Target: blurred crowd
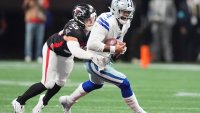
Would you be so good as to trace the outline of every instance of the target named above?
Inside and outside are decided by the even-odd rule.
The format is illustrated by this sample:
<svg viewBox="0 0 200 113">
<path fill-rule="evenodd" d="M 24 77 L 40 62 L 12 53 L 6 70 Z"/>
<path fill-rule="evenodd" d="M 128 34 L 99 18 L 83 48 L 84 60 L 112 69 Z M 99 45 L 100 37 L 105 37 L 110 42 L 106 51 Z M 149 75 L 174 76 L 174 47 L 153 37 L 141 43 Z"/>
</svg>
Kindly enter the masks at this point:
<svg viewBox="0 0 200 113">
<path fill-rule="evenodd" d="M 46 15 L 49 5 L 49 1 L 47 0 L 24 0 L 23 7 L 23 8 L 25 12 L 25 19 L 24 19 L 26 24 L 25 25 L 25 50 L 24 48 L 25 54 L 25 61 L 28 62 L 32 61 L 33 55 L 33 50 L 32 46 L 34 37 L 35 39 L 35 57 L 39 63 L 42 63 L 42 48 L 44 40 L 45 29 Z"/>
<path fill-rule="evenodd" d="M 177 61 L 188 62 L 193 62 L 200 61 L 200 0 L 148 0 L 150 1 L 142 0 L 135 0 L 136 6 L 136 10 L 133 21 L 132 28 L 127 37 L 127 42 L 131 49 L 128 51 L 126 59 L 133 60 L 140 58 L 140 47 L 144 44 L 149 45 L 150 50 L 151 54 L 151 58 L 153 62 L 158 62 L 162 61 L 167 62 Z M 133 37 L 129 39 L 128 37 Z"/>
<path fill-rule="evenodd" d="M 200 0 L 134 0 L 136 9 L 132 23 L 128 33 L 127 34 L 125 40 L 127 43 L 128 49 L 126 53 L 121 59 L 128 61 L 132 61 L 140 59 L 140 49 L 141 45 L 148 45 L 150 49 L 151 57 L 153 62 L 195 62 L 200 61 Z M 46 0 L 24 0 L 22 4 L 24 16 L 24 46 L 24 57 L 25 61 L 30 62 L 33 58 L 40 62 L 41 62 L 41 55 L 42 45 L 44 41 L 48 36 L 52 32 L 59 31 L 62 26 L 67 18 L 67 15 L 71 15 L 71 11 L 64 11 L 66 16 L 61 17 L 59 11 L 51 12 L 51 5 L 56 5 L 51 3 L 56 1 Z M 10 27 L 7 23 L 5 17 L 5 12 L 1 11 L 0 14 L 0 36 L 2 37 L 6 29 Z M 111 0 L 101 0 L 100 2 L 108 7 L 110 5 Z M 105 6 L 102 6 L 101 10 L 99 10 L 97 5 L 97 13 L 100 14 Z M 95 1 L 89 1 L 85 0 L 90 4 L 96 6 Z M 48 25 L 54 23 L 53 29 L 48 29 Z M 54 18 L 54 22 L 50 19 L 53 17 Z M 110 11 L 107 7 L 106 11 Z M 34 41 L 36 45 L 32 45 Z M 32 51 L 35 50 L 35 52 Z"/>
</svg>

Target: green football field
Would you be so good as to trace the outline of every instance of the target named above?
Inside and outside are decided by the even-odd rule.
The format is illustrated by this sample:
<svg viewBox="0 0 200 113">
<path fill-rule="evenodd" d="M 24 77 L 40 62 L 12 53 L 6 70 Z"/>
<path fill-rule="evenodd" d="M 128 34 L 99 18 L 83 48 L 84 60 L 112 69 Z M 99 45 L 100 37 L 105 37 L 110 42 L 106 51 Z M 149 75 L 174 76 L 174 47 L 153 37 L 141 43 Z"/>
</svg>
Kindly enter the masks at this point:
<svg viewBox="0 0 200 113">
<path fill-rule="evenodd" d="M 127 75 L 128 78 L 141 106 L 149 113 L 200 113 L 200 65 L 173 64 L 153 64 L 147 69 L 141 69 L 138 65 L 134 64 L 120 63 L 116 63 L 112 65 L 120 71 Z M 15 98 L 20 95 L 31 85 L 36 82 L 39 82 L 41 77 L 41 64 L 33 63 L 26 63 L 18 61 L 0 61 L 0 113 L 13 113 L 11 105 L 11 101 Z M 124 103 L 120 93 L 119 89 L 111 84 L 105 84 L 103 88 L 95 91 L 91 93 L 80 99 L 78 103 L 75 104 L 72 109 L 72 113 L 132 113 L 128 106 Z M 53 97 L 48 106 L 43 109 L 43 113 L 63 113 L 60 105 L 58 101 L 59 96 L 64 95 L 70 94 L 80 83 L 88 79 L 88 75 L 84 69 L 84 63 L 76 63 L 74 69 L 69 78 L 65 87 L 63 87 L 57 95 Z M 25 108 L 25 113 L 31 113 L 32 109 L 37 102 L 39 95 L 27 101 Z"/>
</svg>

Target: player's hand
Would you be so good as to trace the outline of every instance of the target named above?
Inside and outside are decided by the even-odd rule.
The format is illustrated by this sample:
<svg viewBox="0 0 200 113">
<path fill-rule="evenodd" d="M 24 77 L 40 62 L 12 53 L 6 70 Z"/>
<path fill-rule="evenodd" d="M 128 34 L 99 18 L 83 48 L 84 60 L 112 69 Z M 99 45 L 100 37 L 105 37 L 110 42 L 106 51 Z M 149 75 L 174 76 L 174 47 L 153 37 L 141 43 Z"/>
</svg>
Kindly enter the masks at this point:
<svg viewBox="0 0 200 113">
<path fill-rule="evenodd" d="M 104 70 L 106 66 L 109 62 L 109 58 L 99 55 L 93 55 L 91 59 L 93 62 L 94 63 L 99 67 L 99 71 Z"/>
<path fill-rule="evenodd" d="M 126 50 L 126 43 L 120 42 L 118 42 L 115 46 L 115 54 L 121 54 L 125 52 Z"/>
<path fill-rule="evenodd" d="M 121 55 L 125 53 L 127 49 L 127 47 L 124 47 L 123 51 L 119 54 L 114 54 L 113 57 L 114 59 L 118 59 L 120 56 Z"/>
<path fill-rule="evenodd" d="M 123 50 L 120 54 L 124 54 L 126 52 L 127 48 L 126 45 Z"/>
</svg>

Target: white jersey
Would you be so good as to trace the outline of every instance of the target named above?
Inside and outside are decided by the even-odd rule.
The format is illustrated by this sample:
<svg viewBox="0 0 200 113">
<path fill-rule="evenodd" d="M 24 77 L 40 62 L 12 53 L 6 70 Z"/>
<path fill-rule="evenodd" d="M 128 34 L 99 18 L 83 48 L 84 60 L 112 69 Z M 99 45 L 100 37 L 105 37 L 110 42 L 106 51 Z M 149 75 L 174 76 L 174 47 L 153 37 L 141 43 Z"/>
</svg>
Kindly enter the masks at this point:
<svg viewBox="0 0 200 113">
<path fill-rule="evenodd" d="M 128 30 L 128 29 L 130 26 L 130 20 L 128 20 L 126 24 L 124 24 L 121 30 L 116 19 L 112 13 L 110 12 L 105 12 L 107 13 L 103 13 L 99 16 L 98 17 L 91 31 L 91 33 L 88 40 L 87 45 L 88 51 L 92 52 L 93 53 L 105 56 L 110 56 L 110 53 L 108 52 L 103 52 L 104 44 L 105 46 L 104 42 L 105 40 L 111 38 L 115 38 L 121 41 L 122 43 L 124 36 Z"/>
</svg>

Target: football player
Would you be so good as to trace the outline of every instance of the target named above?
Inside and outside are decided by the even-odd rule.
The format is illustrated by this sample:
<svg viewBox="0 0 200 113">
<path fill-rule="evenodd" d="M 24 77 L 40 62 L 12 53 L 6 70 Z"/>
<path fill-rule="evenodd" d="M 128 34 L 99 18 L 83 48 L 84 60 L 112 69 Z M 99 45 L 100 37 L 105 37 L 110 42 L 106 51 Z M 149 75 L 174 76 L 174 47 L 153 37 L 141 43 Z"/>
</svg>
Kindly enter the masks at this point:
<svg viewBox="0 0 200 113">
<path fill-rule="evenodd" d="M 69 75 L 73 68 L 74 63 L 73 58 L 74 60 L 74 56 L 80 59 L 92 60 L 93 61 L 99 66 L 104 65 L 102 61 L 105 61 L 104 57 L 103 57 L 99 55 L 95 55 L 90 52 L 88 52 L 81 48 L 86 47 L 86 43 L 88 39 L 88 35 L 95 21 L 96 17 L 96 11 L 91 5 L 82 3 L 74 7 L 72 14 L 73 14 L 73 19 L 69 20 L 66 25 L 65 25 L 63 30 L 58 33 L 53 34 L 46 42 L 43 47 L 43 58 L 42 77 L 41 82 L 33 84 L 26 92 L 17 98 L 12 101 L 12 104 L 14 108 L 14 112 L 17 113 L 23 113 L 24 111 L 24 106 L 27 100 L 41 93 L 46 90 L 47 90 L 45 95 L 40 96 L 38 104 L 33 108 L 32 112 L 35 113 L 40 113 L 43 107 L 47 105 L 49 101 L 61 88 L 65 84 L 66 80 L 69 76 Z"/>
<path fill-rule="evenodd" d="M 114 54 L 123 54 L 126 50 L 125 43 L 121 44 L 123 40 L 123 38 L 127 31 L 130 26 L 131 21 L 135 10 L 134 7 L 132 0 L 112 0 L 110 11 L 111 12 L 102 13 L 97 19 L 91 31 L 87 44 L 87 49 L 93 53 L 102 55 L 106 57 L 107 56 L 108 57 Z M 59 100 L 64 109 L 65 113 L 71 113 L 71 106 L 80 98 L 93 91 L 102 87 L 105 81 L 113 84 L 117 86 L 121 90 L 121 94 L 123 98 L 126 103 L 131 109 L 133 111 L 136 113 L 146 113 L 138 103 L 138 102 L 135 95 L 132 90 L 131 86 L 128 79 L 127 78 L 124 74 L 116 70 L 110 65 L 106 65 L 105 69 L 99 67 L 90 60 L 86 62 L 87 72 L 88 70 L 90 80 L 84 82 L 79 85 L 78 87 L 71 95 L 67 96 L 60 96 Z M 116 38 L 120 43 L 114 46 L 111 46 L 104 44 L 104 41 L 110 38 Z"/>
</svg>

